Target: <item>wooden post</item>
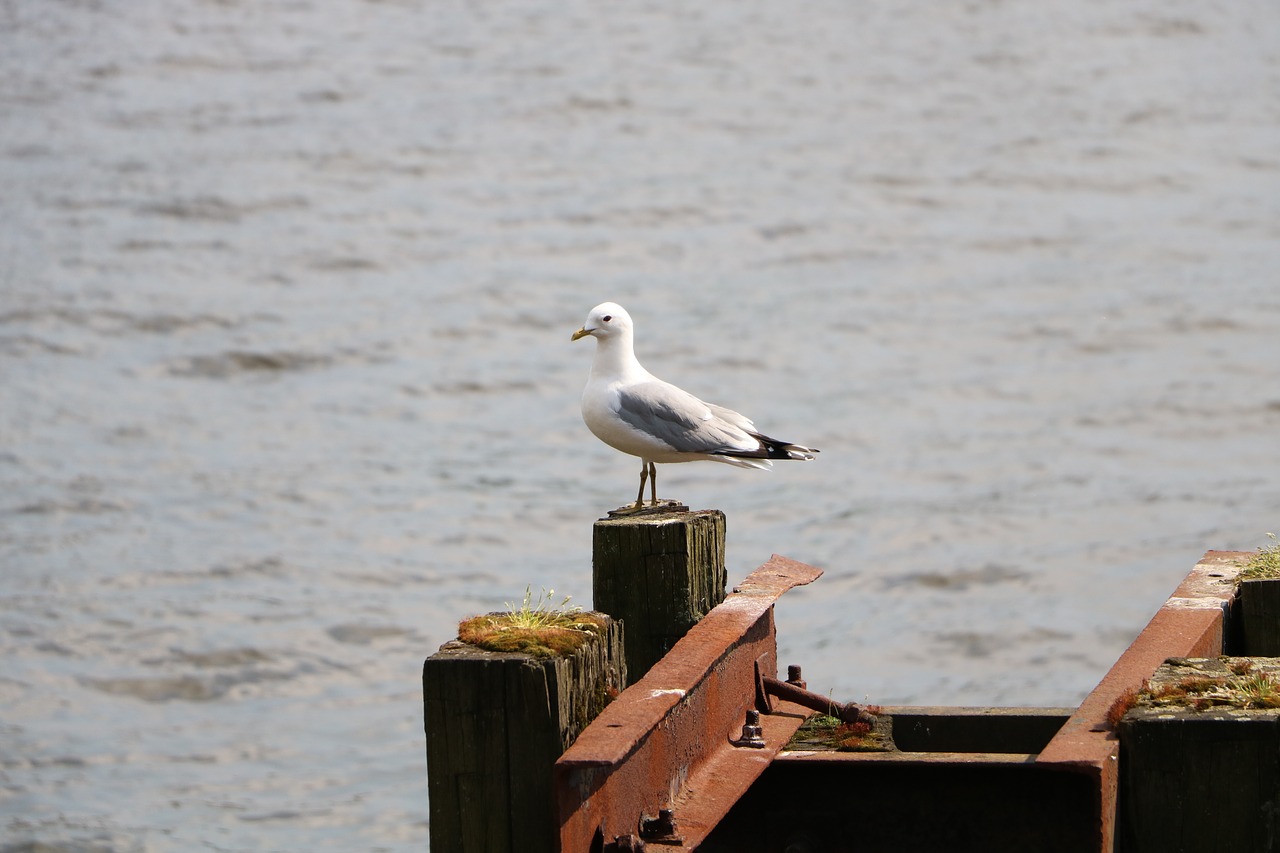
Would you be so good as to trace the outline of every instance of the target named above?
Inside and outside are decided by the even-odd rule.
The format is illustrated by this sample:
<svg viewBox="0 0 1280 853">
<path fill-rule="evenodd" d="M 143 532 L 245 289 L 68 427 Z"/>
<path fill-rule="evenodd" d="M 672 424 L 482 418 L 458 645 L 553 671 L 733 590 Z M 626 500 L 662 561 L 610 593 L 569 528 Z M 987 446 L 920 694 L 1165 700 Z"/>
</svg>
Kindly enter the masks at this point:
<svg viewBox="0 0 1280 853">
<path fill-rule="evenodd" d="M 1116 850 L 1126 853 L 1167 853 L 1171 851 L 1257 851 L 1261 853 L 1280 853 L 1280 834 L 1275 823 L 1280 810 L 1280 710 L 1244 710 L 1225 707 L 1147 707 L 1140 704 L 1123 717 L 1117 729 L 1122 747 L 1119 828 Z M 1187 685 L 1206 677 L 1227 679 L 1231 663 L 1248 660 L 1254 672 L 1275 676 L 1279 670 L 1272 659 L 1171 658 L 1150 679 L 1151 688 Z"/>
<path fill-rule="evenodd" d="M 628 675 L 632 682 L 637 681 L 695 624 L 725 598 L 727 575 L 725 564 L 725 514 L 717 509 L 692 512 L 673 512 L 614 517 L 598 520 L 593 527 L 593 607 L 623 622 Z"/>
<path fill-rule="evenodd" d="M 536 658 L 526 654 L 491 652 L 453 640 L 424 662 L 423 679 L 431 850 L 464 853 L 557 853 L 559 833 L 552 775 L 554 763 L 611 698 L 627 685 L 620 626 L 611 619 L 605 631 L 568 657 Z"/>
<path fill-rule="evenodd" d="M 1243 580 L 1239 587 L 1239 601 L 1243 647 L 1242 654 L 1250 656 L 1280 657 L 1280 580 L 1272 579 Z"/>
</svg>

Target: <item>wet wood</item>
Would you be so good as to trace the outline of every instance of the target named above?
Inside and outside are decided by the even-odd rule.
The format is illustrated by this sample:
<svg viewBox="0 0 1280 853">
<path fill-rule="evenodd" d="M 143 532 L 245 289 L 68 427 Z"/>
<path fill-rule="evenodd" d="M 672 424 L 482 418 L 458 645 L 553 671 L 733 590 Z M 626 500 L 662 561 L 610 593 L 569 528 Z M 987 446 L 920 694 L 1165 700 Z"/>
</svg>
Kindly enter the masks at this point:
<svg viewBox="0 0 1280 853">
<path fill-rule="evenodd" d="M 457 641 L 446 644 L 424 663 L 423 680 L 431 849 L 467 853 L 553 853 L 558 850 L 558 828 L 552 778 L 555 761 L 627 682 L 620 626 L 611 619 L 605 632 L 569 657 L 541 659 L 522 654 L 489 652 Z"/>
<path fill-rule="evenodd" d="M 593 538 L 593 607 L 623 622 L 626 641 L 627 668 L 631 681 L 638 681 L 688 630 L 724 599 L 727 576 L 725 565 L 725 515 L 719 509 L 612 517 L 595 522 Z"/>
</svg>

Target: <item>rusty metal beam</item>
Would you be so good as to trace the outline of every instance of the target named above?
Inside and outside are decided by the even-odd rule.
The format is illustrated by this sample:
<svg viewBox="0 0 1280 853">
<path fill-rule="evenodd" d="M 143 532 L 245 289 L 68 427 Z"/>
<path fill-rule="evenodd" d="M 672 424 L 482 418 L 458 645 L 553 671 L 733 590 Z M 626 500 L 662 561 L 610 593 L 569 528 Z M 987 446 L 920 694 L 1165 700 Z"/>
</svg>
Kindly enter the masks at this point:
<svg viewBox="0 0 1280 853">
<path fill-rule="evenodd" d="M 815 581 L 823 572 L 811 566 L 775 555 L 743 581 L 638 682 L 623 692 L 578 738 L 555 765 L 555 781 L 559 808 L 561 850 L 567 853 L 644 849 L 670 851 L 695 849 L 784 746 L 809 712 L 784 700 L 758 719 L 763 747 L 742 736 L 747 710 L 756 710 L 758 674 L 773 678 L 777 670 L 773 604 L 786 590 Z"/>
<path fill-rule="evenodd" d="M 1210 551 L 1196 565 L 1089 696 L 1075 710 L 882 708 L 892 719 L 897 752 L 878 753 L 810 751 L 783 752 L 703 846 L 701 853 L 751 853 L 786 849 L 932 851 L 1037 850 L 1046 853 L 1110 853 L 1115 847 L 1120 745 L 1107 717 L 1115 701 L 1141 685 L 1167 657 L 1213 657 L 1223 652 L 1225 616 L 1235 597 L 1235 577 L 1248 553 Z M 1004 722 L 1007 716 L 1018 719 L 1016 731 Z M 856 792 L 856 808 L 851 808 L 851 792 Z"/>
<path fill-rule="evenodd" d="M 1168 657 L 1208 657 L 1223 654 L 1226 613 L 1236 597 L 1235 579 L 1242 561 L 1252 555 L 1244 552 L 1208 551 L 1037 758 L 1038 767 L 1083 773 L 1095 783 L 1096 795 L 1093 831 L 1097 850 L 1109 851 L 1114 847 L 1120 743 L 1106 718 L 1112 706 L 1127 690 L 1136 690 Z"/>
</svg>

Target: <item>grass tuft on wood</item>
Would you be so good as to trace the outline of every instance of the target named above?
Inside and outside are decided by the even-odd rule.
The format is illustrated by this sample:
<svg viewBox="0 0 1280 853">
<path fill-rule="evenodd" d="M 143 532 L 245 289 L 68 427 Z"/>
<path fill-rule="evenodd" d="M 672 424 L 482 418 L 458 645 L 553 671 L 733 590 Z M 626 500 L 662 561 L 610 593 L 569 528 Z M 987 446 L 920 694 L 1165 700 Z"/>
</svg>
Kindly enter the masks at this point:
<svg viewBox="0 0 1280 853">
<path fill-rule="evenodd" d="M 1272 545 L 1259 547 L 1257 553 L 1243 564 L 1242 570 L 1237 577 L 1239 581 L 1280 578 L 1280 541 L 1274 533 L 1266 534 L 1272 541 Z"/>
<path fill-rule="evenodd" d="M 553 604 L 554 590 L 543 590 L 534 602 L 528 586 L 522 603 L 518 608 L 507 602 L 508 611 L 475 616 L 461 621 L 458 627 L 458 640 L 490 651 L 520 653 L 542 658 L 570 656 L 590 639 L 601 634 L 606 628 L 606 620 L 598 614 L 583 612 L 579 606 L 568 607 L 570 597 L 566 596 L 557 606 Z"/>
</svg>

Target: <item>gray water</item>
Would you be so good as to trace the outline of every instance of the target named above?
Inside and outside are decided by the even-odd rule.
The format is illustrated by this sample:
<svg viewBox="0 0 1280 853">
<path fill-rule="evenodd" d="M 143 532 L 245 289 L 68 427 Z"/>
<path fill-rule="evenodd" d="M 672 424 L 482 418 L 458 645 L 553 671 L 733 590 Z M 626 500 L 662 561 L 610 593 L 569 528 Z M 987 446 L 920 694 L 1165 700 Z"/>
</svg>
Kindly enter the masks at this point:
<svg viewBox="0 0 1280 853">
<path fill-rule="evenodd" d="M 428 833 L 419 667 L 465 617 L 549 588 L 589 607 L 591 521 L 633 497 L 639 465 L 595 441 L 576 411 L 594 343 L 568 341 L 594 303 L 619 300 L 637 320 L 639 356 L 655 374 L 751 415 L 767 433 L 823 449 L 818 461 L 756 472 L 705 464 L 661 468 L 662 495 L 728 513 L 731 581 L 778 553 L 825 568 L 825 578 L 778 603 L 781 662 L 803 664 L 811 687 L 843 698 L 887 703 L 1072 705 L 1088 692 L 1206 548 L 1254 550 L 1280 520 L 1280 13 L 1273 2 L 830 3 L 321 2 L 7 0 L 0 12 L 0 850 L 125 851 L 424 850 Z"/>
</svg>

